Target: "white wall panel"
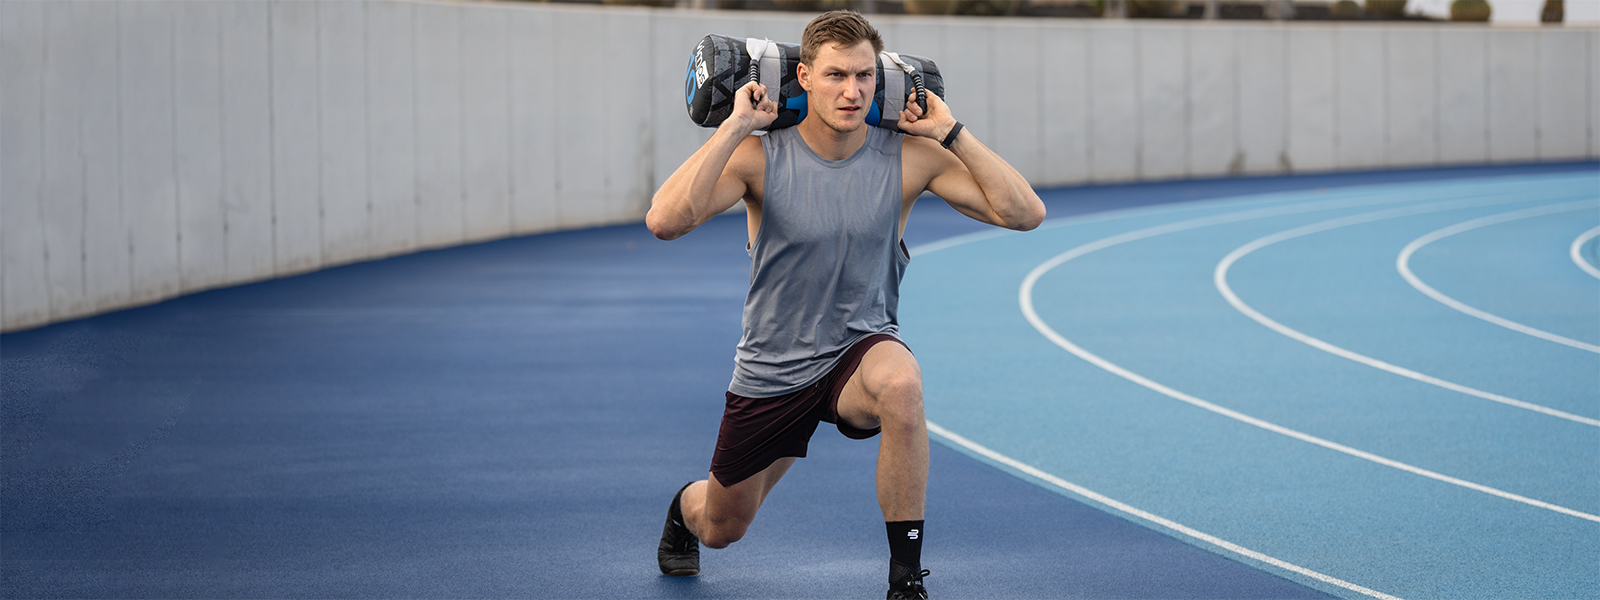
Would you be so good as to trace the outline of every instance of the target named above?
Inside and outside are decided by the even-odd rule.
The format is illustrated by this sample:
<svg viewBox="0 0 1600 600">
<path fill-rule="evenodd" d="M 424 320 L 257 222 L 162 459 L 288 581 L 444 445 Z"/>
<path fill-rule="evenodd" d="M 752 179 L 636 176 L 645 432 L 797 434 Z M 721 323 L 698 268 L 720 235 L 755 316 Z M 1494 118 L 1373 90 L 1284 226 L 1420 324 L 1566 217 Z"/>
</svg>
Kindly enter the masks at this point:
<svg viewBox="0 0 1600 600">
<path fill-rule="evenodd" d="M 1539 35 L 1539 98 L 1538 159 L 1545 160 L 1576 159 L 1588 155 L 1588 129 L 1594 116 L 1589 107 L 1587 74 L 1589 61 L 1593 59 L 1588 47 L 1589 32 L 1580 30 L 1552 30 Z"/>
<path fill-rule="evenodd" d="M 462 11 L 446 4 L 415 4 L 413 33 L 416 47 L 417 207 L 418 247 L 428 248 L 447 246 L 461 242 L 465 235 L 461 126 L 460 19 Z"/>
<path fill-rule="evenodd" d="M 559 93 L 556 99 L 556 122 L 558 188 L 557 194 L 564 227 L 581 227 L 604 223 L 609 220 L 606 203 L 608 184 L 606 178 L 607 144 L 601 133 L 604 119 L 610 118 L 600 95 Z M 593 57 L 599 49 L 592 47 L 594 40 L 607 38 L 604 12 L 571 10 L 557 13 L 560 25 L 555 32 L 556 56 L 556 81 L 566 85 L 575 85 L 566 82 L 588 81 L 596 67 Z"/>
<path fill-rule="evenodd" d="M 125 230 L 128 241 L 133 302 L 151 301 L 177 294 L 180 288 L 177 240 L 176 186 L 174 181 L 173 18 L 177 4 L 166 2 L 118 3 L 122 21 L 120 36 L 120 137 L 122 164 L 120 175 Z"/>
<path fill-rule="evenodd" d="M 986 144 L 1030 181 L 1041 181 L 1041 103 L 1040 49 L 1038 27 L 1030 21 L 1008 21 L 994 25 L 994 45 L 992 75 L 994 86 L 990 92 L 993 108 L 993 131 L 984 138 Z"/>
<path fill-rule="evenodd" d="M 1445 29 L 1437 32 L 1438 60 L 1438 158 L 1442 164 L 1482 162 L 1488 158 L 1488 85 L 1487 30 L 1480 28 L 1468 29 Z"/>
<path fill-rule="evenodd" d="M 77 33 L 92 30 L 89 7 L 83 3 L 47 2 L 44 6 L 45 35 L 42 125 L 43 135 L 40 210 L 52 320 L 93 309 L 86 288 L 84 253 L 88 172 L 84 163 L 82 122 L 88 104 L 105 98 L 86 98 L 87 80 L 95 65 L 94 52 L 96 40 Z M 98 24 L 103 29 L 110 25 L 110 36 L 115 34 L 114 21 Z M 103 172 L 105 165 L 97 165 L 97 170 Z"/>
<path fill-rule="evenodd" d="M 559 118 L 554 101 L 561 87 L 552 84 L 555 80 L 554 64 L 550 58 L 555 52 L 554 30 L 558 25 L 552 13 L 541 10 L 517 10 L 510 14 L 508 35 L 512 68 L 509 84 L 511 123 L 509 134 L 511 162 L 511 192 L 510 209 L 513 230 L 519 234 L 552 230 L 561 219 L 557 204 L 555 123 Z"/>
<path fill-rule="evenodd" d="M 415 118 L 415 46 L 413 42 L 413 5 L 400 2 L 368 2 L 367 6 L 366 71 L 368 181 L 372 253 L 383 255 L 405 252 L 415 248 L 417 241 L 416 135 Z"/>
<path fill-rule="evenodd" d="M 1330 29 L 1307 29 L 1292 29 L 1287 36 L 1289 53 L 1288 76 L 1288 160 L 1290 168 L 1295 171 L 1318 171 L 1334 168 L 1335 129 L 1334 90 L 1336 61 L 1334 51 L 1334 32 Z"/>
<path fill-rule="evenodd" d="M 1506 30 L 1491 30 L 1489 34 L 1489 158 L 1494 161 L 1522 161 L 1535 159 L 1538 153 L 1539 93 L 1539 58 L 1538 33 L 1534 31 Z"/>
<path fill-rule="evenodd" d="M 1036 185 L 1059 186 L 1089 181 L 1089 100 L 1088 27 L 1074 27 L 1052 27 L 1040 34 L 1040 63 L 1037 68 L 1040 80 L 1041 178 Z"/>
<path fill-rule="evenodd" d="M 0 317 L 4 323 L 30 324 L 48 321 L 50 306 L 40 205 L 43 179 L 42 149 L 43 143 L 43 81 L 46 39 L 44 5 L 38 2 L 0 2 L 0 81 L 6 82 L 0 88 L 0 132 L 0 223 L 4 223 L 5 233 L 0 247 Z"/>
<path fill-rule="evenodd" d="M 1336 165 L 1341 168 L 1372 168 L 1388 165 L 1384 130 L 1387 120 L 1385 78 L 1387 54 L 1383 27 L 1347 26 L 1338 29 L 1336 35 L 1336 136 Z"/>
<path fill-rule="evenodd" d="M 224 253 L 228 281 L 239 282 L 274 275 L 274 225 L 272 117 L 270 6 L 264 1 L 241 1 L 218 3 L 222 25 L 221 48 L 222 151 L 224 224 L 226 235 Z"/>
<path fill-rule="evenodd" d="M 1243 169 L 1243 163 L 1238 144 L 1238 111 L 1237 41 L 1240 31 L 1232 27 L 1206 26 L 1189 29 L 1186 55 L 1189 78 L 1188 89 L 1187 176 L 1216 176 Z"/>
<path fill-rule="evenodd" d="M 324 266 L 351 262 L 367 255 L 371 246 L 368 177 L 366 83 L 366 46 L 365 2 L 326 2 L 318 5 L 318 76 L 321 234 Z"/>
<path fill-rule="evenodd" d="M 922 56 L 932 59 L 943 71 L 947 53 L 945 46 L 945 28 L 943 19 L 926 17 L 908 17 L 901 19 L 889 20 L 881 30 L 887 49 L 898 53 Z"/>
<path fill-rule="evenodd" d="M 512 10 L 500 5 L 491 5 L 481 10 L 463 11 L 461 20 L 462 138 L 463 195 L 466 209 L 466 239 L 471 240 L 497 239 L 511 233 L 510 192 L 510 155 L 509 52 L 508 25 Z"/>
<path fill-rule="evenodd" d="M 222 88 L 220 3 L 184 2 L 176 5 L 173 42 L 175 119 L 174 128 L 179 257 L 182 268 L 180 285 L 183 292 L 227 283 L 225 223 L 222 186 Z"/>
<path fill-rule="evenodd" d="M 950 18 L 945 28 L 944 57 L 933 57 L 940 66 L 946 87 L 948 104 L 954 117 L 959 120 L 979 139 L 989 145 L 996 137 L 994 111 L 1005 108 L 1005 104 L 996 102 L 993 42 L 993 26 L 988 19 Z"/>
<path fill-rule="evenodd" d="M 1435 26 L 1391 27 L 1385 31 L 1387 52 L 1386 61 L 1387 154 L 1389 166 L 1427 166 L 1437 163 L 1437 116 L 1438 112 L 1436 42 L 1434 38 Z"/>
<path fill-rule="evenodd" d="M 1142 178 L 1167 179 L 1183 176 L 1187 170 L 1188 130 L 1187 116 L 1188 88 L 1185 52 L 1187 48 L 1187 27 L 1147 26 L 1139 28 L 1139 93 L 1140 135 L 1138 175 Z"/>
<path fill-rule="evenodd" d="M 81 51 L 84 62 L 76 74 L 81 84 L 77 90 L 82 96 L 79 131 L 84 191 L 82 239 L 84 310 L 97 310 L 102 307 L 126 304 L 131 297 L 130 242 L 125 219 L 120 176 L 123 158 L 120 140 L 119 31 L 119 10 L 105 10 L 104 5 L 85 3 L 72 5 L 82 20 L 75 20 L 72 36 L 83 40 L 84 46 L 73 50 Z"/>
<path fill-rule="evenodd" d="M 1287 156 L 1287 136 L 1288 86 L 1286 65 L 1288 60 L 1287 29 L 1280 26 L 1246 27 L 1238 29 L 1237 84 L 1235 91 L 1237 101 L 1238 141 L 1242 171 L 1248 174 L 1272 173 L 1286 170 Z"/>
<path fill-rule="evenodd" d="M 595 132 L 603 136 L 608 159 L 604 161 L 606 188 L 602 206 L 606 207 L 606 213 L 598 222 L 615 223 L 642 220 L 648 209 L 650 198 L 654 190 L 651 185 L 652 169 L 649 158 L 652 138 L 650 112 L 641 109 L 639 96 L 623 93 L 606 93 L 593 98 L 607 117 L 597 123 Z M 611 44 L 604 47 L 608 75 L 622 82 L 650 82 L 650 62 L 638 59 L 638 46 Z M 648 40 L 650 35 L 649 12 L 642 9 L 618 9 L 605 13 L 607 35 L 619 36 L 623 39 Z"/>
<path fill-rule="evenodd" d="M 1091 141 L 1089 159 L 1091 180 L 1098 182 L 1127 181 L 1138 177 L 1138 142 L 1141 138 L 1139 104 L 1139 56 L 1138 29 L 1119 23 L 1102 25 L 1090 30 L 1088 61 L 1090 65 L 1090 115 Z"/>
<path fill-rule="evenodd" d="M 274 240 L 275 268 L 279 275 L 308 271 L 322 266 L 322 225 L 320 200 L 318 53 L 317 3 L 278 2 L 272 4 L 271 41 Z"/>
</svg>

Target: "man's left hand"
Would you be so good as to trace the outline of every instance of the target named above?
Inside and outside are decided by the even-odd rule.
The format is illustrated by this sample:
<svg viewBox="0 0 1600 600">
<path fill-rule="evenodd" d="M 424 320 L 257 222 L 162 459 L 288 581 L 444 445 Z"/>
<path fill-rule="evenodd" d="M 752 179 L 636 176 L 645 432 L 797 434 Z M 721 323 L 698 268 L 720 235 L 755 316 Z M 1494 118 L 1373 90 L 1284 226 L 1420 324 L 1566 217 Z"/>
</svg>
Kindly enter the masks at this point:
<svg viewBox="0 0 1600 600">
<path fill-rule="evenodd" d="M 951 114 L 948 107 L 938 95 L 931 93 L 925 94 L 928 107 L 926 115 L 916 101 L 916 94 L 913 90 L 908 97 L 905 109 L 901 111 L 897 126 L 899 130 L 908 134 L 929 138 L 941 142 L 954 126 L 956 121 Z"/>
</svg>

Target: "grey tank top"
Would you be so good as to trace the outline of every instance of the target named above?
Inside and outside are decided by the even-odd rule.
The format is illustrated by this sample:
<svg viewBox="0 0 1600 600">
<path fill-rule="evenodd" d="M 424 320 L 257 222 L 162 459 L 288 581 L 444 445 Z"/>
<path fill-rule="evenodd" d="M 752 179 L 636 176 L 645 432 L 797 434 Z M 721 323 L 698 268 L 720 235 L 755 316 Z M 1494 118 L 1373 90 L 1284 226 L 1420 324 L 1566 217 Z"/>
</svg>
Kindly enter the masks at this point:
<svg viewBox="0 0 1600 600">
<path fill-rule="evenodd" d="M 795 128 L 779 129 L 763 137 L 766 167 L 760 225 L 751 247 L 751 283 L 743 311 L 743 336 L 737 348 L 731 393 L 752 398 L 773 397 L 802 389 L 823 377 L 852 343 L 879 332 L 898 336 L 897 313 L 899 286 L 910 258 L 898 235 L 902 181 L 901 146 L 903 135 L 879 127 L 867 127 L 869 137 L 861 149 L 845 160 L 829 161 L 812 151 Z"/>
</svg>

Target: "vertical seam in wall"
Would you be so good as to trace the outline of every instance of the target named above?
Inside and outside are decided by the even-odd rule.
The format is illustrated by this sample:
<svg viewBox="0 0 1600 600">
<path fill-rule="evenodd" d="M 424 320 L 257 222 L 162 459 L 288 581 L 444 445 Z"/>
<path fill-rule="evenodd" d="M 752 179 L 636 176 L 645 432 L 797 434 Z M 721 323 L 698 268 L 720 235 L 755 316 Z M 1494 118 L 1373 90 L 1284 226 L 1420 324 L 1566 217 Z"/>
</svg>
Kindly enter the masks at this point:
<svg viewBox="0 0 1600 600">
<path fill-rule="evenodd" d="M 450 241 L 453 245 L 472 239 L 469 218 L 470 209 L 467 161 L 466 119 L 465 115 L 467 108 L 464 98 L 465 76 L 465 67 L 464 63 L 467 59 L 463 32 L 465 18 L 459 13 L 454 13 L 454 19 L 456 42 L 456 61 L 455 70 L 458 80 L 455 86 L 457 105 L 457 154 L 455 162 L 456 166 L 457 198 L 460 222 L 459 235 Z"/>
<path fill-rule="evenodd" d="M 1137 181 L 1143 179 L 1143 151 L 1144 111 L 1142 91 L 1143 91 L 1143 31 L 1133 29 L 1133 56 L 1133 72 L 1134 100 L 1131 105 L 1135 114 L 1134 123 L 1135 131 L 1132 136 L 1136 144 L 1134 155 L 1133 180 Z M 1127 31 L 1133 28 L 1119 28 Z"/>
<path fill-rule="evenodd" d="M 552 229 L 564 229 L 569 226 L 565 214 L 565 199 L 562 163 L 563 151 L 550 152 L 552 159 L 552 183 L 551 190 L 553 194 L 552 204 L 554 208 L 555 217 Z M 554 28 L 554 17 L 548 12 L 543 15 L 546 28 L 552 35 L 545 36 L 548 45 L 552 50 L 550 55 L 552 59 L 543 67 L 550 70 L 546 75 L 553 81 L 560 69 L 555 65 L 562 65 L 564 46 L 555 42 Z M 550 136 L 554 147 L 559 148 L 562 141 L 564 119 L 551 119 Z M 563 114 L 561 105 L 563 94 L 548 93 L 550 114 L 559 115 Z M 540 89 L 548 89 L 547 85 Z"/>
<path fill-rule="evenodd" d="M 1441 132 L 1443 128 L 1440 117 L 1443 106 L 1442 91 L 1442 64 L 1443 56 L 1440 39 L 1437 30 L 1431 30 L 1430 34 L 1432 41 L 1434 59 L 1432 72 L 1433 94 L 1432 112 L 1433 136 L 1433 149 L 1432 166 L 1439 166 L 1442 161 L 1442 141 Z"/>
<path fill-rule="evenodd" d="M 1182 80 L 1183 122 L 1183 172 L 1185 176 L 1193 177 L 1194 172 L 1191 147 L 1195 141 L 1193 111 L 1193 97 L 1196 92 L 1193 79 L 1191 75 L 1194 69 L 1194 64 L 1192 60 L 1194 39 L 1187 35 L 1188 27 L 1182 28 L 1183 35 L 1181 43 L 1183 58 Z"/>
<path fill-rule="evenodd" d="M 1534 44 L 1534 62 L 1536 66 L 1534 86 L 1535 94 L 1533 127 L 1534 141 L 1533 155 L 1536 161 L 1544 158 L 1544 148 L 1542 130 L 1544 106 L 1543 102 L 1544 98 L 1544 71 L 1546 67 L 1544 53 L 1544 42 L 1548 36 L 1535 35 Z"/>
<path fill-rule="evenodd" d="M 41 75 L 38 87 L 38 118 L 39 128 L 38 151 L 38 184 L 35 189 L 34 207 L 39 219 L 41 239 L 40 244 L 44 294 L 46 302 L 43 312 L 43 321 L 48 322 L 51 318 L 57 304 L 53 296 L 54 288 L 54 279 L 51 275 L 50 260 L 49 228 L 46 224 L 47 167 L 46 162 L 49 156 L 46 152 L 45 138 L 48 125 L 46 106 L 47 98 L 45 80 L 41 73 L 50 72 L 49 13 L 48 5 L 40 4 L 39 32 L 41 41 L 40 68 Z"/>
<path fill-rule="evenodd" d="M 361 89 L 363 112 L 364 169 L 365 218 L 363 236 L 365 240 L 365 248 L 356 255 L 356 259 L 366 256 L 383 256 L 393 253 L 391 249 L 375 244 L 372 172 L 373 159 L 371 149 L 371 98 L 370 91 L 371 69 L 370 40 L 370 1 L 363 1 L 361 8 L 362 43 L 360 47 L 362 58 L 362 85 Z"/>
<path fill-rule="evenodd" d="M 1379 106 L 1383 111 L 1383 141 L 1380 158 L 1382 166 L 1392 167 L 1395 161 L 1391 149 L 1393 141 L 1392 122 L 1393 117 L 1389 94 L 1392 90 L 1390 62 L 1390 29 L 1385 27 L 1380 38 L 1380 45 L 1382 72 L 1380 83 L 1382 87 Z"/>
<path fill-rule="evenodd" d="M 169 81 L 170 100 L 169 104 L 172 165 L 174 209 L 174 222 L 176 233 L 176 256 L 177 292 L 161 294 L 157 297 L 184 293 L 187 288 L 183 257 L 184 252 L 183 219 L 184 211 L 183 194 L 184 182 L 179 176 L 179 168 L 180 154 L 178 150 L 180 143 L 178 132 L 178 87 L 177 40 L 180 17 L 174 17 L 170 19 L 168 58 L 173 71 Z"/>
<path fill-rule="evenodd" d="M 1083 121 L 1086 141 L 1085 164 L 1085 182 L 1097 182 L 1095 163 L 1096 136 L 1094 115 L 1095 92 L 1098 88 L 1095 84 L 1095 71 L 1098 63 L 1095 54 L 1095 28 L 1089 27 L 1084 30 L 1084 40 L 1086 61 L 1084 93 L 1085 104 L 1086 108 Z"/>
<path fill-rule="evenodd" d="M 1495 75 L 1493 71 L 1494 63 L 1493 59 L 1496 36 L 1486 28 L 1481 28 L 1482 34 L 1486 40 L 1481 70 L 1484 74 L 1483 94 L 1484 152 L 1485 162 L 1493 164 L 1495 158 L 1492 143 L 1494 138 L 1493 131 L 1494 100 L 1493 93 Z"/>
<path fill-rule="evenodd" d="M 276 274 L 281 273 L 283 268 L 277 246 L 278 238 L 278 207 L 276 191 L 276 161 L 277 157 L 276 130 L 276 80 L 275 75 L 276 59 L 275 52 L 273 18 L 275 2 L 266 4 L 267 16 L 267 39 L 266 50 L 268 66 L 267 72 L 268 78 L 268 140 L 269 144 L 268 163 L 269 168 L 268 201 L 270 205 L 271 220 L 270 237 L 272 252 L 272 272 Z"/>
<path fill-rule="evenodd" d="M 1329 170 L 1338 170 L 1341 165 L 1340 155 L 1341 145 L 1341 127 L 1340 110 L 1342 105 L 1340 92 L 1342 79 L 1342 75 L 1339 51 L 1343 27 L 1335 24 L 1331 37 L 1330 52 L 1331 74 L 1330 97 L 1330 148 L 1331 152 Z"/>
<path fill-rule="evenodd" d="M 422 235 L 421 227 L 422 217 L 422 205 L 421 168 L 420 112 L 418 94 L 419 66 L 417 62 L 417 22 L 419 18 L 416 5 L 407 5 L 411 32 L 410 41 L 408 45 L 409 59 L 411 63 L 410 74 L 411 113 L 413 142 L 411 154 L 412 167 L 411 172 L 412 182 L 411 189 L 412 215 L 410 243 L 407 249 L 414 249 L 421 245 Z"/>
<path fill-rule="evenodd" d="M 227 61 L 227 55 L 222 14 L 228 8 L 218 8 L 216 14 L 217 79 L 218 85 L 217 112 L 219 119 L 218 135 L 219 163 L 218 183 L 219 187 L 217 200 L 221 212 L 222 242 L 220 252 L 222 260 L 223 286 L 235 279 L 230 263 L 231 244 L 229 239 L 231 234 L 229 223 L 229 177 L 227 124 L 228 120 L 226 105 L 227 82 L 225 78 Z"/>
<path fill-rule="evenodd" d="M 1049 171 L 1045 158 L 1047 128 L 1044 125 L 1046 112 L 1043 100 L 1045 96 L 1042 88 L 1049 75 L 1036 72 L 1036 80 L 1034 92 L 1034 122 L 1030 128 L 1033 134 L 1034 162 L 1032 175 L 1042 183 L 1050 179 L 1045 173 Z M 1043 55 L 1042 27 L 1035 23 L 1029 23 L 1028 26 L 1033 40 L 1032 57 L 1036 62 Z"/>
<path fill-rule="evenodd" d="M 504 39 L 505 43 L 501 50 L 503 55 L 504 63 L 503 73 L 505 89 L 504 97 L 505 149 L 505 197 L 507 226 L 506 231 L 512 236 L 519 232 L 516 207 L 516 190 L 514 173 L 516 166 L 513 141 L 515 134 L 515 123 L 512 97 L 514 90 L 512 73 L 513 56 L 513 31 L 511 25 L 514 13 L 508 13 L 504 19 L 500 19 L 505 31 Z"/>
<path fill-rule="evenodd" d="M 324 101 L 322 81 L 323 60 L 322 55 L 322 38 L 323 22 L 320 12 L 321 2 L 317 1 L 313 3 L 313 37 L 314 57 L 312 66 L 314 83 L 314 103 L 316 115 L 316 133 L 315 138 L 316 148 L 314 156 L 317 167 L 317 177 L 316 196 L 318 204 L 317 220 L 318 226 L 317 242 L 319 250 L 317 262 L 313 268 L 319 268 L 328 263 L 327 250 L 325 243 L 326 229 L 326 199 L 324 195 L 325 184 L 324 179 L 323 150 L 322 146 L 324 134 L 323 117 L 323 105 Z"/>
<path fill-rule="evenodd" d="M 117 140 L 115 150 L 112 154 L 116 157 L 117 167 L 116 194 L 118 210 L 118 221 L 123 229 L 127 251 L 127 269 L 125 273 L 127 280 L 127 297 L 133 297 L 133 269 L 134 253 L 132 228 L 128 226 L 127 212 L 124 205 L 123 183 L 125 179 L 123 171 L 125 167 L 121 151 L 124 133 L 123 120 L 125 93 L 123 83 L 123 67 L 124 61 L 122 43 L 122 27 L 124 19 L 123 4 L 119 3 L 116 21 L 116 65 L 114 70 L 116 82 L 116 104 Z M 126 301 L 125 297 L 113 302 Z M 100 303 L 95 299 L 90 299 L 95 304 Z M 101 306 L 95 306 L 95 310 L 100 310 Z"/>
</svg>

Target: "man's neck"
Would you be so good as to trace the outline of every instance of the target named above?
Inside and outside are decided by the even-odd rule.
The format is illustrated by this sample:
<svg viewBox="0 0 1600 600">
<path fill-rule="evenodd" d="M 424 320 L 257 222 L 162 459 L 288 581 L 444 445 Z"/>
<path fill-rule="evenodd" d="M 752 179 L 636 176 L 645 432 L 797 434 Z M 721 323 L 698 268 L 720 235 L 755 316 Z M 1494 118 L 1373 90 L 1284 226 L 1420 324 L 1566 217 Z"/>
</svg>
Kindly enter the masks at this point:
<svg viewBox="0 0 1600 600">
<path fill-rule="evenodd" d="M 796 127 L 806 144 L 823 159 L 836 161 L 848 158 L 856 153 L 866 142 L 869 126 L 864 124 L 853 132 L 847 133 L 840 132 L 822 122 L 821 118 L 803 120 Z"/>
</svg>

